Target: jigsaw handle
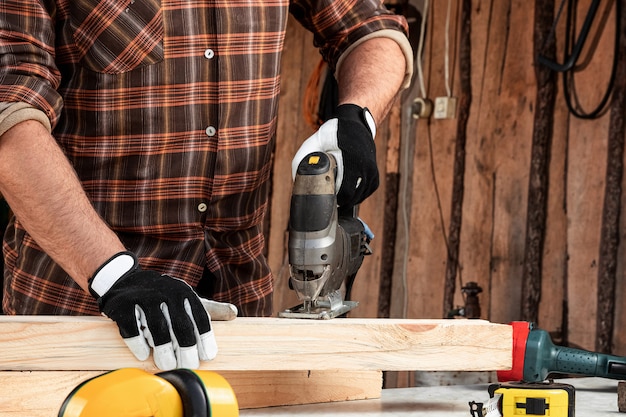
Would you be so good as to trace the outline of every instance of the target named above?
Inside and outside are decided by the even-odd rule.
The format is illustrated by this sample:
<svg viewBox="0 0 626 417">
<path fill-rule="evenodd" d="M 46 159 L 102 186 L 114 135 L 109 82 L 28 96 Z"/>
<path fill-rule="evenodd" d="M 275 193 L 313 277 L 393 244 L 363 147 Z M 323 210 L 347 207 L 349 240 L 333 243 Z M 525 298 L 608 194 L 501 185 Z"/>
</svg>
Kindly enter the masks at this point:
<svg viewBox="0 0 626 417">
<path fill-rule="evenodd" d="M 319 232 L 329 227 L 333 223 L 336 204 L 334 162 L 328 154 L 321 152 L 315 152 L 306 156 L 299 165 L 297 170 L 291 202 L 289 225 L 291 231 L 298 232 Z"/>
</svg>

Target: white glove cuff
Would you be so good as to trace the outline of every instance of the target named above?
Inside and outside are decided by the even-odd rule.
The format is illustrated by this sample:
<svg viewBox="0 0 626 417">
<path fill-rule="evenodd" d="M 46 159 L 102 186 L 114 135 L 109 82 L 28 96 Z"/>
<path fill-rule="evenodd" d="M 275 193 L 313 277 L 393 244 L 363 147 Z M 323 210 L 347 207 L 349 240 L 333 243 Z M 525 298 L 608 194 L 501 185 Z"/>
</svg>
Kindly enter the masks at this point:
<svg viewBox="0 0 626 417">
<path fill-rule="evenodd" d="M 123 276 L 136 266 L 136 259 L 128 253 L 123 252 L 116 255 L 104 264 L 96 273 L 90 284 L 91 290 L 93 291 L 101 297 Z"/>
</svg>

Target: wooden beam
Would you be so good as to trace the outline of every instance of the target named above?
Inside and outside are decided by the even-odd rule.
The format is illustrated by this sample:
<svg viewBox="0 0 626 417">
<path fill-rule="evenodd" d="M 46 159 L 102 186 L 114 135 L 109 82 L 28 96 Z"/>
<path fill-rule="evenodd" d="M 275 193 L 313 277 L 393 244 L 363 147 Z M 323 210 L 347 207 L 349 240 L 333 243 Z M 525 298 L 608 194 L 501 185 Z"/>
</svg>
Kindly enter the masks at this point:
<svg viewBox="0 0 626 417">
<path fill-rule="evenodd" d="M 349 372 L 313 371 L 224 371 L 219 373 L 232 385 L 240 409 L 354 400 L 380 398 L 382 383 L 382 372 L 370 371 Z M 7 417 L 49 417 L 57 415 L 63 402 L 76 386 L 86 380 L 101 374 L 101 371 L 39 371 L 29 372 L 5 371 L 0 373 L 0 385 L 6 388 L 0 398 L 0 415 Z"/>
<path fill-rule="evenodd" d="M 511 368 L 512 329 L 509 325 L 495 324 L 480 320 L 345 319 L 337 319 L 322 321 L 273 318 L 238 318 L 230 322 L 213 322 L 220 351 L 216 359 L 202 364 L 202 369 L 221 371 L 300 371 L 304 370 L 337 371 L 425 370 L 458 371 L 502 370 Z M 134 367 L 155 371 L 153 361 L 138 362 L 120 339 L 115 323 L 103 317 L 13 316 L 2 316 L 0 322 L 0 370 L 59 370 L 66 371 L 109 370 L 127 367 Z"/>
<path fill-rule="evenodd" d="M 230 322 L 214 322 L 214 328 L 220 350 L 216 359 L 202 364 L 202 368 L 219 372 L 232 386 L 241 408 L 251 408 L 373 398 L 380 398 L 382 386 L 382 370 L 446 370 L 467 371 L 511 369 L 512 327 L 478 320 L 339 319 L 319 321 L 268 318 L 238 318 Z M 105 371 L 128 367 L 140 368 L 152 372 L 158 372 L 151 360 L 138 362 L 125 346 L 114 323 L 103 317 L 21 316 L 0 316 L 0 386 L 9 387 L 0 399 L 0 415 L 14 417 L 44 417 L 55 415 L 66 397 L 78 384 Z"/>
</svg>

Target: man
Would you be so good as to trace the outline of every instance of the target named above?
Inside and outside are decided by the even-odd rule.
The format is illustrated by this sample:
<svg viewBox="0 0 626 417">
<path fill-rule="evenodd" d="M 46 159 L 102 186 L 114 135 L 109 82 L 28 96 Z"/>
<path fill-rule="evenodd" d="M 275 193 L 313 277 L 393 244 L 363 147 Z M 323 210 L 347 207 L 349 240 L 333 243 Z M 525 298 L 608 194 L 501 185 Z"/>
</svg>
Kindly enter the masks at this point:
<svg viewBox="0 0 626 417">
<path fill-rule="evenodd" d="M 9 0 L 0 4 L 0 190 L 15 214 L 4 236 L 5 290 L 3 309 L 6 314 L 105 314 L 118 324 L 122 337 L 138 359 L 146 359 L 152 351 L 158 368 L 198 367 L 199 361 L 214 358 L 217 348 L 205 309 L 227 317 L 231 306 L 199 299 L 193 288 L 215 301 L 234 304 L 242 315 L 271 315 L 272 278 L 262 251 L 264 243 L 260 227 L 267 205 L 267 190 L 279 92 L 279 69 L 288 10 L 313 32 L 322 54 L 336 71 L 340 105 L 336 116 L 305 143 L 294 161 L 310 150 L 328 150 L 340 157 L 340 204 L 357 204 L 374 191 L 378 180 L 374 150 L 375 121 L 381 121 L 402 85 L 406 85 L 413 66 L 403 18 L 391 14 L 375 0 L 219 1 L 151 0 Z"/>
</svg>

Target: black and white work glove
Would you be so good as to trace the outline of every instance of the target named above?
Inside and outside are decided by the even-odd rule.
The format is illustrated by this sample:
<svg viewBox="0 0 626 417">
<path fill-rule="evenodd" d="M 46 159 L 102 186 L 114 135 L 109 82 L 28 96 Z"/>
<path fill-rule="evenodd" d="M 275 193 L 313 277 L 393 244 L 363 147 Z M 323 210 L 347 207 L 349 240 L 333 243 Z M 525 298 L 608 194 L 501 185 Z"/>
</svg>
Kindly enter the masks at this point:
<svg viewBox="0 0 626 417">
<path fill-rule="evenodd" d="M 372 194 L 379 187 L 379 177 L 374 139 L 376 132 L 375 122 L 369 110 L 353 104 L 344 104 L 337 107 L 334 117 L 327 121 L 310 137 L 303 143 L 292 161 L 292 175 L 294 179 L 298 166 L 305 157 L 312 152 L 320 151 L 330 153 L 336 159 L 337 165 L 336 187 L 339 191 L 337 197 L 338 205 L 344 207 L 351 207 L 360 203 Z"/>
<path fill-rule="evenodd" d="M 236 306 L 229 304 L 200 299 L 191 287 L 183 281 L 154 271 L 142 270 L 135 255 L 130 252 L 120 252 L 103 264 L 89 281 L 90 292 L 97 299 L 100 311 L 118 324 L 120 333 L 126 344 L 138 360 L 145 360 L 149 357 L 152 347 L 155 364 L 159 369 L 166 370 L 177 368 L 198 369 L 200 360 L 212 360 L 216 355 L 218 350 L 214 334 L 212 330 L 210 313 L 213 309 L 221 319 L 233 319 L 237 314 Z"/>
</svg>

